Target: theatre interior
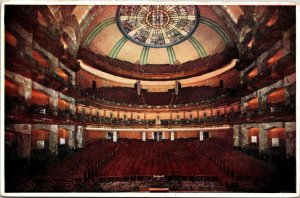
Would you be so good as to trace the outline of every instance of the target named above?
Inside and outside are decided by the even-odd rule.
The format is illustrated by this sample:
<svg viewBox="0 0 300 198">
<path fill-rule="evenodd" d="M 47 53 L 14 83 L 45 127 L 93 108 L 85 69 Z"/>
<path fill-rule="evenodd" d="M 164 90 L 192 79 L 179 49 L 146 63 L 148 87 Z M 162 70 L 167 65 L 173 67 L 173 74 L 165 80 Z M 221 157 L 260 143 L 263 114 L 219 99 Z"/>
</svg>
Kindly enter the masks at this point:
<svg viewBox="0 0 300 198">
<path fill-rule="evenodd" d="M 110 192 L 159 192 L 252 193 L 296 193 L 296 185 L 296 15 L 295 6 L 239 5 L 5 5 L 4 12 L 4 88 L 5 111 L 4 142 L 4 176 L 6 193 L 67 192 Z"/>
</svg>

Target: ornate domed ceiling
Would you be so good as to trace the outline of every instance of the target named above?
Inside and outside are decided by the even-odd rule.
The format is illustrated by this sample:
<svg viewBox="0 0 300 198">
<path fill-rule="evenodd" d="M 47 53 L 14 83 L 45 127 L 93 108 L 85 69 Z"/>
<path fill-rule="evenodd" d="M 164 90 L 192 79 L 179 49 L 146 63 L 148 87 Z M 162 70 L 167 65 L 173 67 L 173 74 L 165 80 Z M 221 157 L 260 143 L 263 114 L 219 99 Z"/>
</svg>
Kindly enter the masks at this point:
<svg viewBox="0 0 300 198">
<path fill-rule="evenodd" d="M 222 52 L 227 44 L 232 42 L 232 35 L 225 25 L 224 20 L 219 17 L 210 6 L 170 5 L 136 5 L 132 6 L 126 5 L 124 6 L 106 6 L 93 20 L 87 28 L 84 34 L 81 46 L 97 54 L 119 60 L 141 65 L 150 64 L 175 64 L 177 65 Z"/>
<path fill-rule="evenodd" d="M 175 6 L 171 5 L 149 5 L 141 6 L 143 5 L 131 6 L 125 5 L 118 7 L 116 15 L 117 24 L 123 35 L 133 42 L 139 45 L 151 47 L 166 47 L 174 45 L 180 43 L 186 39 L 194 32 L 197 27 L 199 23 L 199 12 L 196 6 L 183 5 L 179 5 Z"/>
</svg>

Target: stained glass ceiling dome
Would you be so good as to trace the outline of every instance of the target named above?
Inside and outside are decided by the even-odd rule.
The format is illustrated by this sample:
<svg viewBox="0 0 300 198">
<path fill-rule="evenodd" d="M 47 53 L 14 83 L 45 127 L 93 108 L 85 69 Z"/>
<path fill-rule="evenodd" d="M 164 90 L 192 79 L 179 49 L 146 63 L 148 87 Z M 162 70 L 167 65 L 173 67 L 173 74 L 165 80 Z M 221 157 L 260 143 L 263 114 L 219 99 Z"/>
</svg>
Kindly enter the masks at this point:
<svg viewBox="0 0 300 198">
<path fill-rule="evenodd" d="M 126 38 L 139 45 L 150 47 L 159 48 L 171 46 L 179 43 L 183 41 L 189 37 L 196 29 L 199 23 L 199 11 L 196 6 L 188 5 L 124 5 L 118 7 L 116 14 L 117 24 L 120 30 Z"/>
<path fill-rule="evenodd" d="M 185 63 L 217 54 L 222 53 L 230 43 L 234 42 L 234 36 L 228 27 L 227 19 L 226 21 L 216 13 L 215 9 L 223 10 L 223 7 L 218 7 L 203 5 L 111 5 L 107 6 L 97 6 L 90 11 L 90 17 L 87 17 L 83 22 L 84 31 L 81 43 L 81 48 L 111 59 L 115 59 L 128 62 L 137 66 L 142 65 L 181 65 Z M 126 67 L 122 63 L 121 68 Z M 84 25 L 86 21 L 89 25 Z"/>
</svg>

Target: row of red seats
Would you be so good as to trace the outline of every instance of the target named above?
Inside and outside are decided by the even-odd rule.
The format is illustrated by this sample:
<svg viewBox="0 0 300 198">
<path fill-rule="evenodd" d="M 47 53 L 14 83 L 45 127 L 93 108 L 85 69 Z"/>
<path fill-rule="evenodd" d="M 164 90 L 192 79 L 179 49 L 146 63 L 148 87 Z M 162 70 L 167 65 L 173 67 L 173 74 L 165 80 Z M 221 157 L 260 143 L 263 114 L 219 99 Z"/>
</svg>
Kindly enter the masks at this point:
<svg viewBox="0 0 300 198">
<path fill-rule="evenodd" d="M 96 173 L 99 168 L 118 151 L 119 145 L 115 144 L 108 140 L 102 140 L 100 141 L 92 142 L 83 149 L 83 151 L 76 155 L 65 159 L 51 166 L 47 172 L 47 175 L 43 175 L 42 178 L 53 179 L 81 179 L 82 181 L 92 177 L 92 175 Z"/>
<path fill-rule="evenodd" d="M 126 141 L 128 147 L 119 149 L 120 150 L 111 161 L 104 165 L 101 171 L 101 176 L 112 177 L 117 177 L 144 176 L 164 175 L 165 176 L 204 176 L 202 175 L 211 176 L 219 176 L 219 171 L 215 164 L 206 159 L 204 155 L 195 155 L 189 151 L 187 145 L 192 140 L 186 141 L 177 140 L 174 142 L 167 141 L 157 142 L 149 141 L 145 142 L 137 141 L 130 141 Z"/>
<path fill-rule="evenodd" d="M 174 92 L 170 90 L 171 91 L 165 92 L 151 92 L 143 91 L 142 94 L 143 99 L 144 97 L 145 104 L 150 105 L 162 106 L 163 105 L 170 105 L 172 102 L 172 97 L 174 97 Z"/>
<path fill-rule="evenodd" d="M 176 96 L 174 90 L 170 90 L 166 92 L 149 92 L 143 89 L 139 97 L 135 88 L 123 87 L 103 87 L 95 89 L 86 89 L 82 90 L 82 95 L 89 96 L 107 101 L 125 104 L 148 105 L 156 105 L 163 106 L 161 105 L 184 104 L 195 103 L 204 101 L 219 97 L 226 93 L 225 89 L 219 87 L 203 86 L 199 86 L 195 87 L 191 87 L 181 88 Z"/>
<path fill-rule="evenodd" d="M 194 148 L 199 152 L 203 152 L 205 156 L 213 162 L 226 174 L 232 179 L 236 181 L 245 180 L 252 180 L 252 181 L 256 180 L 267 179 L 276 176 L 276 169 L 272 166 L 254 158 L 244 154 L 241 152 L 233 150 L 232 146 L 227 143 L 221 139 L 210 139 L 206 141 L 202 142 L 197 142 Z"/>
<path fill-rule="evenodd" d="M 219 87 L 203 86 L 199 86 L 201 87 L 189 87 L 180 89 L 180 91 L 179 93 L 175 98 L 174 104 L 185 104 L 199 102 L 212 99 L 217 97 L 220 96 L 225 93 L 225 90 Z"/>
</svg>

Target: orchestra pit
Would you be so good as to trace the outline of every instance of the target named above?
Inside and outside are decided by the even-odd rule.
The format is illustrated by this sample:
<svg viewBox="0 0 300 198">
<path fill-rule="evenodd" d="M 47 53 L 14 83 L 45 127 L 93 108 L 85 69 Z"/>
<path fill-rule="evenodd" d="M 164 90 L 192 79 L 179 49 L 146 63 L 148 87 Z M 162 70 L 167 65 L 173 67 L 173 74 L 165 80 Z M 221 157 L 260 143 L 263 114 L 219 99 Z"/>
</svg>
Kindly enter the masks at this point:
<svg viewBox="0 0 300 198">
<path fill-rule="evenodd" d="M 5 106 L 4 167 L 5 193 L 73 192 L 78 193 L 130 192 L 195 193 L 296 193 L 296 6 L 236 5 L 5 5 L 4 80 Z"/>
</svg>

